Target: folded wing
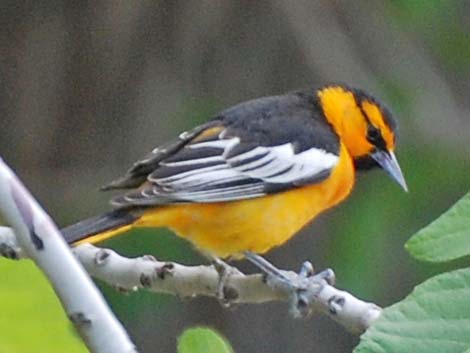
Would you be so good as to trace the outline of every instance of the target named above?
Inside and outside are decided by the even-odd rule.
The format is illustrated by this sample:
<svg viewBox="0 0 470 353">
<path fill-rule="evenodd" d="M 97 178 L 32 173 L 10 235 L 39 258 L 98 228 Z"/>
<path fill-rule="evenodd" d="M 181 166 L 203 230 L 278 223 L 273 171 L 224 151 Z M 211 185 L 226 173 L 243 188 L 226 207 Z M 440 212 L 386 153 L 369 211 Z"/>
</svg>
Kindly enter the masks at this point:
<svg viewBox="0 0 470 353">
<path fill-rule="evenodd" d="M 238 136 L 237 131 L 221 125 L 210 126 L 197 133 L 185 133 L 189 138 L 165 155 L 158 158 L 149 158 L 136 164 L 128 176 L 138 171 L 145 175 L 145 181 L 140 188 L 113 199 L 113 204 L 118 207 L 146 206 L 185 202 L 217 202 L 237 200 L 258 197 L 275 192 L 279 192 L 303 185 L 318 182 L 326 178 L 337 163 L 339 158 L 336 153 L 317 147 L 311 147 L 297 152 L 295 141 L 284 143 L 278 145 L 262 146 L 248 136 Z M 121 180 L 122 185 L 134 185 L 128 180 L 127 184 Z M 142 178 L 141 174 L 136 178 Z"/>
</svg>

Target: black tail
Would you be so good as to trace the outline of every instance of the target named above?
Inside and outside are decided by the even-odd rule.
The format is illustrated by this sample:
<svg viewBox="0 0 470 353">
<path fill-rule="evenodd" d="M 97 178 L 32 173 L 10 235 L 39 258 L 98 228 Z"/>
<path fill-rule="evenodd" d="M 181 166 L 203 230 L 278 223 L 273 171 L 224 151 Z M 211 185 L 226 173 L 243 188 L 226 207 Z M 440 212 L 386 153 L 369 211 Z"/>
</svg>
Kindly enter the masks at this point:
<svg viewBox="0 0 470 353">
<path fill-rule="evenodd" d="M 78 241 L 103 232 L 133 223 L 138 218 L 125 210 L 115 210 L 108 213 L 81 221 L 77 223 L 61 229 L 61 231 L 66 241 L 70 244 L 72 244 Z"/>
</svg>

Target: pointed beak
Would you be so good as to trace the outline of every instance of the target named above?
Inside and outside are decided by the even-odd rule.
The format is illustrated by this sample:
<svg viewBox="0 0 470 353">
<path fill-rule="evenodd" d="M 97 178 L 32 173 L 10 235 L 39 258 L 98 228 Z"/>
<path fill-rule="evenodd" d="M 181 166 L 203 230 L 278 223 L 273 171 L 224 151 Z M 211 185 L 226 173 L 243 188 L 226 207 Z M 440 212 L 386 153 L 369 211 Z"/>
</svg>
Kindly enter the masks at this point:
<svg viewBox="0 0 470 353">
<path fill-rule="evenodd" d="M 408 188 L 402 172 L 394 153 L 390 151 L 377 151 L 373 153 L 372 152 L 371 156 L 380 166 L 383 169 L 389 174 L 391 178 L 395 180 L 403 189 L 406 192 L 408 192 Z"/>
</svg>

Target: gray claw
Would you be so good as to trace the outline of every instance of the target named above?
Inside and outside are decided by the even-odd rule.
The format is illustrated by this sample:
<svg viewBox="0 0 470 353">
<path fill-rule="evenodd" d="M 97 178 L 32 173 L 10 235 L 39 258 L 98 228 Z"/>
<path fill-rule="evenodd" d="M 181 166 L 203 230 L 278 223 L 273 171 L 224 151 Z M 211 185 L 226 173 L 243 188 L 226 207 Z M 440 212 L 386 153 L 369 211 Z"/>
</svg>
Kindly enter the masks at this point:
<svg viewBox="0 0 470 353">
<path fill-rule="evenodd" d="M 284 271 L 277 268 L 262 257 L 256 254 L 250 253 L 245 253 L 246 258 L 256 266 L 263 271 L 266 276 L 266 282 L 270 287 L 284 290 L 288 294 L 290 312 L 296 317 L 307 317 L 311 311 L 311 304 L 315 299 L 319 292 L 323 289 L 325 284 L 333 284 L 335 280 L 334 272 L 330 269 L 325 270 L 317 274 L 314 274 L 314 269 L 312 264 L 307 261 L 303 263 L 298 274 L 291 271 Z"/>
<path fill-rule="evenodd" d="M 336 277 L 334 272 L 332 269 L 328 268 L 329 269 L 326 269 L 316 275 L 317 276 L 321 279 L 325 280 L 329 285 L 334 285 L 336 280 Z"/>
<path fill-rule="evenodd" d="M 315 272 L 314 273 L 314 268 L 311 262 L 309 261 L 305 261 L 302 265 L 300 270 L 298 275 L 304 278 L 305 278 L 313 276 Z"/>
<path fill-rule="evenodd" d="M 18 260 L 19 258 L 19 254 L 17 250 L 13 247 L 6 244 L 0 244 L 0 255 L 9 259 L 14 260 Z"/>
<path fill-rule="evenodd" d="M 223 306 L 230 306 L 231 302 L 238 298 L 238 293 L 233 287 L 227 286 L 227 282 L 230 276 L 241 272 L 237 269 L 229 265 L 220 259 L 214 257 L 212 264 L 219 275 L 219 279 L 217 284 L 216 293 L 217 298 Z"/>
</svg>

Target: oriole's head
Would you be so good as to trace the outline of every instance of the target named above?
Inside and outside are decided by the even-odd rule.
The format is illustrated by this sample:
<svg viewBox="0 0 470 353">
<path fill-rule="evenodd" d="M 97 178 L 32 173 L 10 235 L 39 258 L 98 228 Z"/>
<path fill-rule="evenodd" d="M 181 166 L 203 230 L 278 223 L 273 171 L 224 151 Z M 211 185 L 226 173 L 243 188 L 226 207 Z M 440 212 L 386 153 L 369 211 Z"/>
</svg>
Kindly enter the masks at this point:
<svg viewBox="0 0 470 353">
<path fill-rule="evenodd" d="M 355 162 L 357 169 L 366 169 L 378 166 L 385 170 L 406 192 L 407 188 L 406 183 L 394 153 L 396 140 L 397 125 L 390 112 L 375 99 L 363 91 L 339 85 L 329 85 L 318 90 L 319 103 L 327 120 L 331 124 Z"/>
</svg>

